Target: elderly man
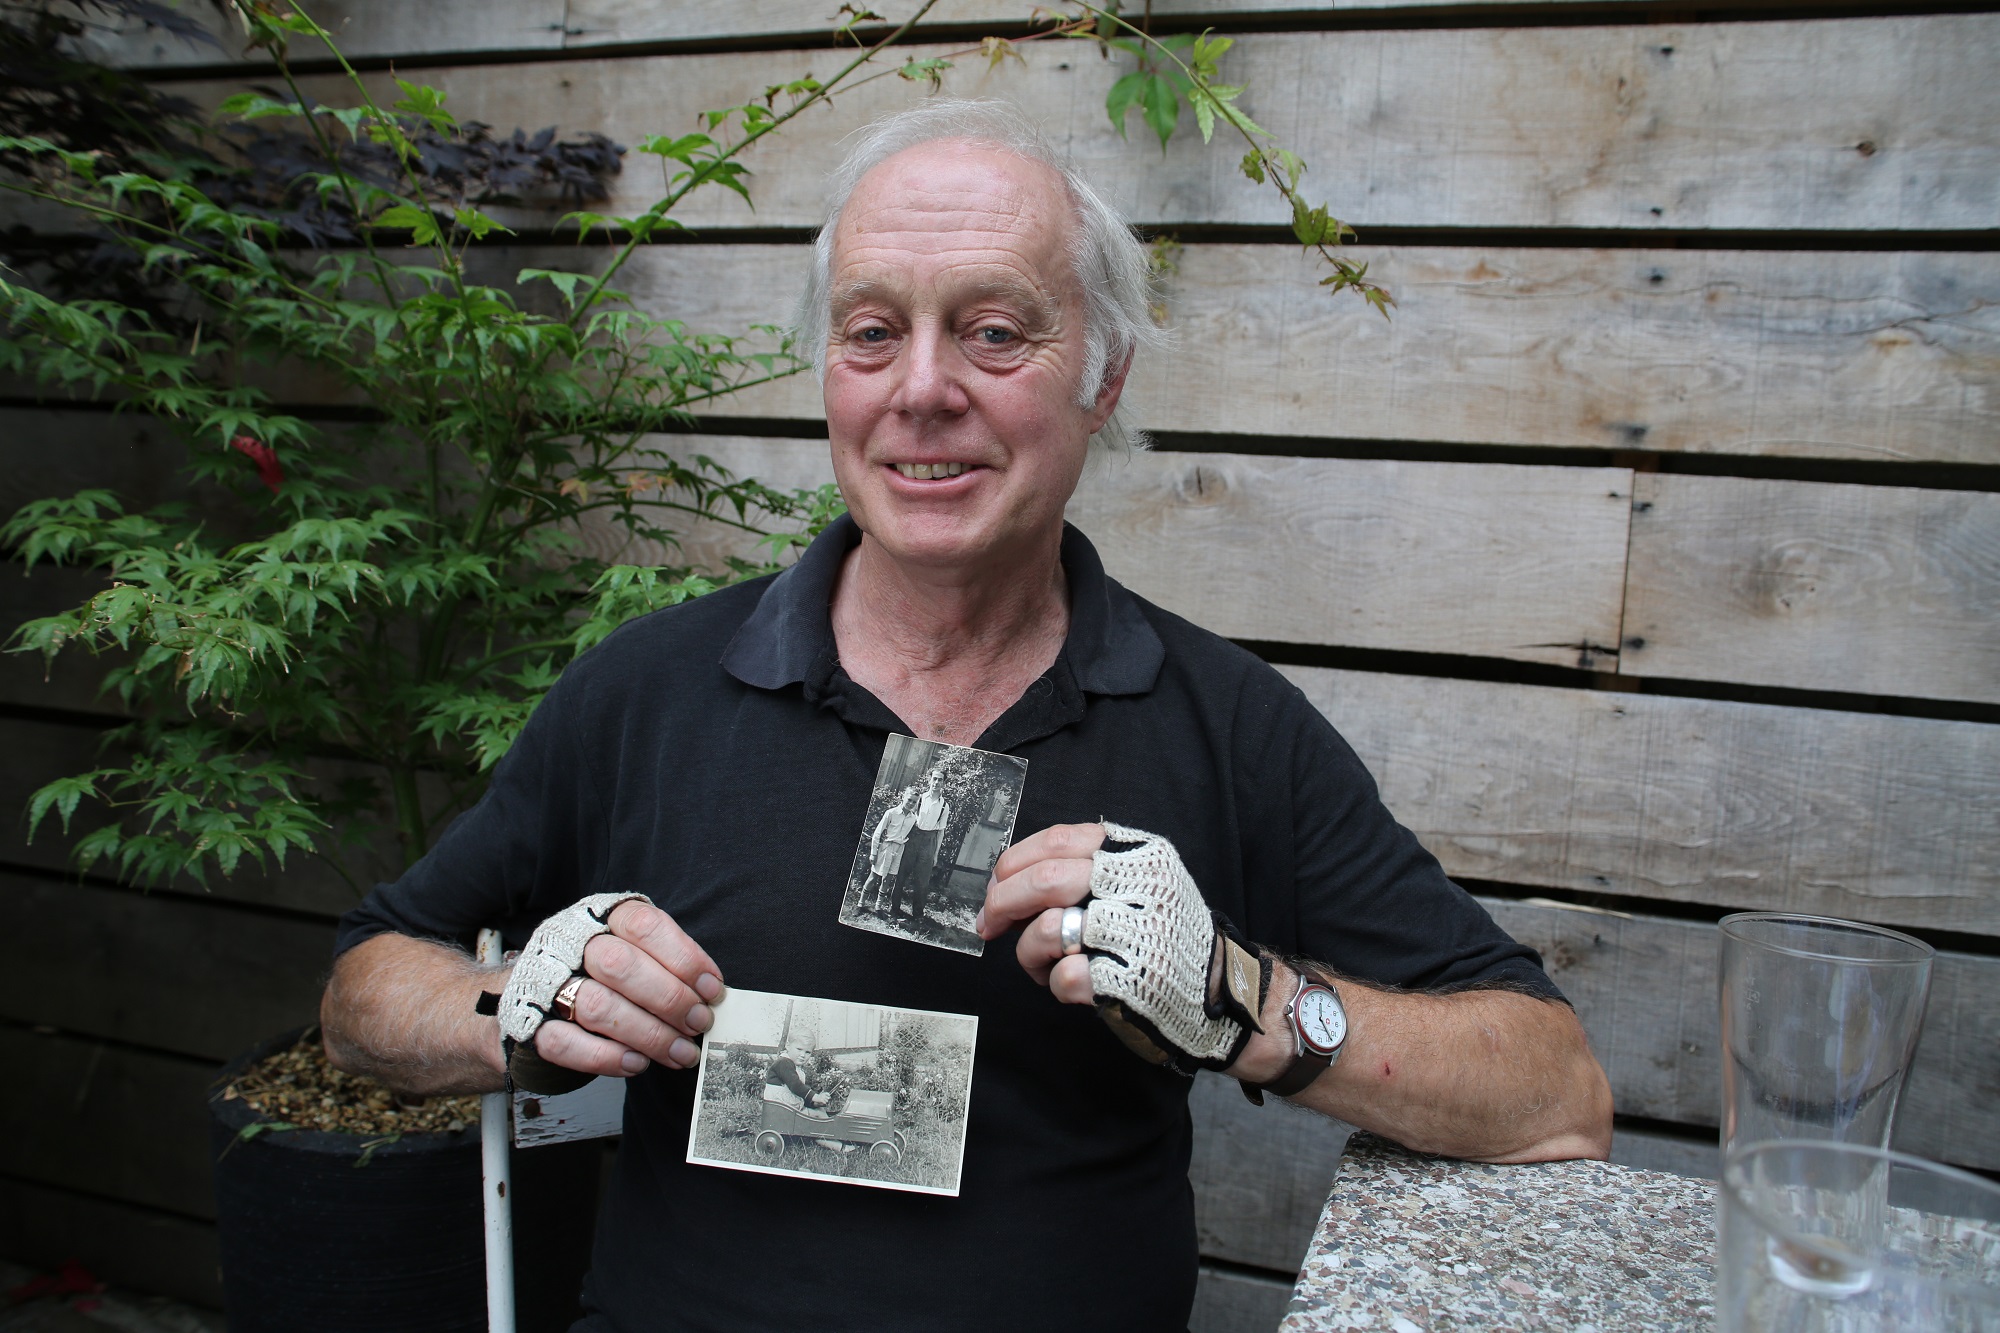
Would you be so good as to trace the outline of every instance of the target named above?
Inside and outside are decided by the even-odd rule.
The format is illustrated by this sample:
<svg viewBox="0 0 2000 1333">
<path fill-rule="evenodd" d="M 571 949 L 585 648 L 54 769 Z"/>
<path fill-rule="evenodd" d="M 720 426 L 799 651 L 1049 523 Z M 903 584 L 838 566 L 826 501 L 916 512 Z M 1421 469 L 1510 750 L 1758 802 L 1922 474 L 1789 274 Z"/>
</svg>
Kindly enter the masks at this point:
<svg viewBox="0 0 2000 1333">
<path fill-rule="evenodd" d="M 784 575 L 727 589 L 628 626 L 570 669 L 533 718 L 482 800 L 415 869 L 348 917 L 323 1010 L 335 1060 L 415 1091 L 493 1089 L 507 1064 L 499 1029 L 475 1006 L 503 980 L 446 943 L 501 921 L 515 942 L 580 899 L 595 903 L 579 967 L 514 1060 L 630 1078 L 625 1135 L 600 1222 L 582 1329 L 1180 1329 L 1190 1312 L 1196 1269 L 1186 1072 L 1205 1066 L 1425 1150 L 1504 1162 L 1605 1155 L 1609 1093 L 1577 1022 L 1528 950 L 1511 941 L 1387 813 L 1354 755 L 1299 692 L 1257 659 L 1124 591 L 1062 516 L 1094 438 L 1123 438 L 1116 412 L 1135 348 L 1149 336 L 1144 253 L 1118 218 L 1013 115 L 977 104 L 936 103 L 878 125 L 835 178 L 803 321 L 821 365 L 834 469 L 849 509 Z M 686 1165 L 698 1042 L 725 985 L 980 1016 L 960 1198 L 923 1196 Z M 997 865 L 978 929 L 1001 946 L 975 958 L 837 924 L 844 878 L 887 735 L 895 730 L 1029 758 L 1019 825 L 1030 832 Z M 1208 995 L 1152 996 L 1127 965 L 1153 949 Z M 705 814 L 714 809 L 765 810 L 771 837 L 740 840 Z M 1234 924 L 1233 942 L 1208 923 L 1212 907 Z"/>
</svg>

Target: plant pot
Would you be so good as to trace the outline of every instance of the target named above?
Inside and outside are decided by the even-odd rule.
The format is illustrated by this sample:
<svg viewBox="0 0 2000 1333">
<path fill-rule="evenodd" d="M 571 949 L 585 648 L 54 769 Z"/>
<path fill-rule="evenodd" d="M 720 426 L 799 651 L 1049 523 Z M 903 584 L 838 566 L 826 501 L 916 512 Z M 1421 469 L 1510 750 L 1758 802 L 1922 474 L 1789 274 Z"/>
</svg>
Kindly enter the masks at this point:
<svg viewBox="0 0 2000 1333">
<path fill-rule="evenodd" d="M 221 1101 L 219 1092 L 261 1058 L 290 1046 L 307 1029 L 297 1029 L 254 1047 L 225 1068 L 209 1101 L 223 1289 L 231 1333 L 480 1333 L 486 1326 L 479 1129 L 476 1124 L 457 1134 L 417 1134 L 376 1146 L 362 1162 L 366 1140 L 354 1135 L 320 1131 L 266 1131 L 244 1140 L 242 1130 L 264 1117 L 240 1100 Z M 588 1260 L 603 1146 L 589 1141 L 512 1153 L 512 1186 L 518 1325 L 522 1333 L 559 1333 L 579 1316 L 577 1299 Z"/>
</svg>

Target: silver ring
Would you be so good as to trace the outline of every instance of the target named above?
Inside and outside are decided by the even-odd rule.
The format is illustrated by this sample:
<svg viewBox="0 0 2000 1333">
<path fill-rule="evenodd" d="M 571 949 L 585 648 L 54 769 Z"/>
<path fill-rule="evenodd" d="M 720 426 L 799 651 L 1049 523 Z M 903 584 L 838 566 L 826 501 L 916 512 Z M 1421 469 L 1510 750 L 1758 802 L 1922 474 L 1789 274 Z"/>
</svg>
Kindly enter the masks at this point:
<svg viewBox="0 0 2000 1333">
<path fill-rule="evenodd" d="M 1064 956 L 1079 954 L 1083 947 L 1083 933 L 1086 917 L 1085 907 L 1078 905 L 1065 908 L 1061 918 L 1059 936 Z"/>
<path fill-rule="evenodd" d="M 574 975 L 564 982 L 553 997 L 550 1008 L 552 1016 L 562 1021 L 575 1022 L 575 1006 L 581 987 L 587 979 L 584 974 Z"/>
</svg>

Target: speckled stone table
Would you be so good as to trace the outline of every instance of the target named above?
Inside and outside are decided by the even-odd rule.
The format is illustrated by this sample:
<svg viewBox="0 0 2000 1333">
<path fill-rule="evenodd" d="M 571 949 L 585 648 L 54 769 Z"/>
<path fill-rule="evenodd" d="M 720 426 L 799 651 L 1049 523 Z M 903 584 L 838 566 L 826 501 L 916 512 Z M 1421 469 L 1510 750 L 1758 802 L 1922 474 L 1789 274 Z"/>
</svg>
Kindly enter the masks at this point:
<svg viewBox="0 0 2000 1333">
<path fill-rule="evenodd" d="M 1595 1162 L 1494 1166 L 1418 1156 L 1364 1133 L 1350 1142 L 1300 1275 L 1281 1333 L 1388 1330 L 1392 1333 L 1443 1333 L 1447 1330 L 1543 1329 L 1588 1333 L 1653 1333 L 1712 1328 L 1713 1182 Z"/>
</svg>

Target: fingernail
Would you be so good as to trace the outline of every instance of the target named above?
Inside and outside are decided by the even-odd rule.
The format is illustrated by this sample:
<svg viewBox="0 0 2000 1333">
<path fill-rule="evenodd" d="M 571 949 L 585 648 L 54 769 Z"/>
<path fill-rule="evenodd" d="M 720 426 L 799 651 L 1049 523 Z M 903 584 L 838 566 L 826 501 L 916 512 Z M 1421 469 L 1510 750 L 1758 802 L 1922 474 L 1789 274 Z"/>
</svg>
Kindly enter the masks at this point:
<svg viewBox="0 0 2000 1333">
<path fill-rule="evenodd" d="M 705 1032 L 713 1025 L 713 1012 L 705 1005 L 697 1005 L 691 1007 L 687 1015 L 686 1025 L 696 1032 Z"/>
<path fill-rule="evenodd" d="M 636 1052 L 628 1051 L 621 1056 L 620 1064 L 622 1069 L 628 1074 L 634 1075 L 644 1072 L 650 1062 L 642 1055 Z"/>
<path fill-rule="evenodd" d="M 669 1052 L 671 1059 L 677 1064 L 683 1067 L 690 1067 L 696 1063 L 699 1057 L 699 1048 L 683 1037 L 675 1040 Z"/>
<path fill-rule="evenodd" d="M 985 928 L 985 915 L 982 907 L 976 914 L 974 923 L 975 933 L 984 938 Z"/>
<path fill-rule="evenodd" d="M 722 995 L 724 988 L 719 978 L 709 973 L 702 973 L 695 983 L 696 992 L 706 1001 L 713 1003 Z"/>
</svg>

